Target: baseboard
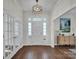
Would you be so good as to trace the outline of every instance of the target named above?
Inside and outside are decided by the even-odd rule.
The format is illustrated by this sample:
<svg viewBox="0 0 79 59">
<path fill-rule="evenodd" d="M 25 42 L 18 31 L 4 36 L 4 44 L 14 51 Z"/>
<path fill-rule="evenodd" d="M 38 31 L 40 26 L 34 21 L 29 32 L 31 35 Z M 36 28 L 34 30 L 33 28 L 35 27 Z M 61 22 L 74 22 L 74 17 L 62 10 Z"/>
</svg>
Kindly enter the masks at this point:
<svg viewBox="0 0 79 59">
<path fill-rule="evenodd" d="M 76 46 L 74 45 L 55 45 L 55 47 L 60 47 L 71 48 L 76 48 Z"/>
<path fill-rule="evenodd" d="M 34 45 L 39 46 L 51 46 L 51 44 L 24 44 L 24 46 L 36 46 Z"/>
</svg>

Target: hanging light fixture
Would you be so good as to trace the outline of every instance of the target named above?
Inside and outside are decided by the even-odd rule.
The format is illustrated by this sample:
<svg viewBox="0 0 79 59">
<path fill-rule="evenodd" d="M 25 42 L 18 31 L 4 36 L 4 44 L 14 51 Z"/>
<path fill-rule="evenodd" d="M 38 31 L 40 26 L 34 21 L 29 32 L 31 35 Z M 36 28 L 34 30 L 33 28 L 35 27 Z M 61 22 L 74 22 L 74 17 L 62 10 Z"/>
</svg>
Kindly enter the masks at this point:
<svg viewBox="0 0 79 59">
<path fill-rule="evenodd" d="M 32 9 L 33 14 L 41 14 L 43 10 L 42 9 L 42 5 L 41 7 L 38 3 L 38 0 L 36 0 L 36 5 L 33 6 Z"/>
</svg>

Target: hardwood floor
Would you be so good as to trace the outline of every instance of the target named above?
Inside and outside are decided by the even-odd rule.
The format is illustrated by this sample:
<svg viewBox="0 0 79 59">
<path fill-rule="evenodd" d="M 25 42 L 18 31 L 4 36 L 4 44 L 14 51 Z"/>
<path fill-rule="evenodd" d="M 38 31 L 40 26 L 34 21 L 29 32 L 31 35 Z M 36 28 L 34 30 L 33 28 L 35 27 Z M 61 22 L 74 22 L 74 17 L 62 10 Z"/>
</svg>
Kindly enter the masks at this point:
<svg viewBox="0 0 79 59">
<path fill-rule="evenodd" d="M 61 48 L 57 47 L 59 48 L 55 47 L 57 48 L 52 48 L 48 46 L 29 46 L 27 47 L 25 46 L 21 49 L 20 49 L 12 59 L 75 59 L 75 54 L 74 54 L 68 50 L 70 48 Z"/>
</svg>

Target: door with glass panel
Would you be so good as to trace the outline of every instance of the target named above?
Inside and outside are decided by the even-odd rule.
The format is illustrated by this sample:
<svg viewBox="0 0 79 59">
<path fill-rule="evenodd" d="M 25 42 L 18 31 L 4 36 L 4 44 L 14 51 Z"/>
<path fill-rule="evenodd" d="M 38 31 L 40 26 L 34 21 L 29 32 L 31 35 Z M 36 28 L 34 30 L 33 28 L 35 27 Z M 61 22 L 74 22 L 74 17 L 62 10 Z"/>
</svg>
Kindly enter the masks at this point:
<svg viewBox="0 0 79 59">
<path fill-rule="evenodd" d="M 32 44 L 38 45 L 37 44 L 39 45 L 40 44 L 48 43 L 49 42 L 48 39 L 49 38 L 48 33 L 48 29 L 50 28 L 47 28 L 48 24 L 47 19 L 45 18 L 30 18 L 30 21 L 28 21 L 28 38 L 29 40 L 28 41 Z"/>
<path fill-rule="evenodd" d="M 4 51 L 3 49 L 4 53 L 4 59 L 10 55 L 12 53 L 13 49 L 14 41 L 13 42 L 14 31 L 13 27 L 14 29 L 14 23 L 13 25 L 14 21 L 14 18 L 9 15 L 6 13 L 4 13 L 3 16 L 3 41 L 4 45 L 3 43 Z"/>
<path fill-rule="evenodd" d="M 9 57 L 10 57 L 10 55 L 14 53 L 17 47 L 19 46 L 20 42 L 19 43 L 20 39 L 19 41 L 20 36 L 19 31 L 20 33 L 20 29 L 19 26 L 20 28 L 19 24 L 18 20 L 17 22 L 15 18 L 6 13 L 4 13 L 3 16 L 3 52 L 4 56 L 3 54 L 4 58 L 5 59 Z"/>
</svg>

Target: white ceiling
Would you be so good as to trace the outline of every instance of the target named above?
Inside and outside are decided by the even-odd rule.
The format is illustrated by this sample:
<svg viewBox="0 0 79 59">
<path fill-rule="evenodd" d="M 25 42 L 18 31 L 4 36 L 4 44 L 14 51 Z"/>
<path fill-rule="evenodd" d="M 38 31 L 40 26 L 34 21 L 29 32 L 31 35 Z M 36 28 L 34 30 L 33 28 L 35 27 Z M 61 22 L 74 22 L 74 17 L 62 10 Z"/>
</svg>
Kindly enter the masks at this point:
<svg viewBox="0 0 79 59">
<path fill-rule="evenodd" d="M 17 0 L 18 3 L 24 11 L 31 11 L 32 10 L 32 6 L 36 4 L 36 0 Z M 39 2 L 39 6 L 40 4 L 42 6 L 44 11 L 52 11 L 52 10 L 54 7 L 57 1 L 58 0 L 39 0 L 38 4 Z"/>
</svg>

